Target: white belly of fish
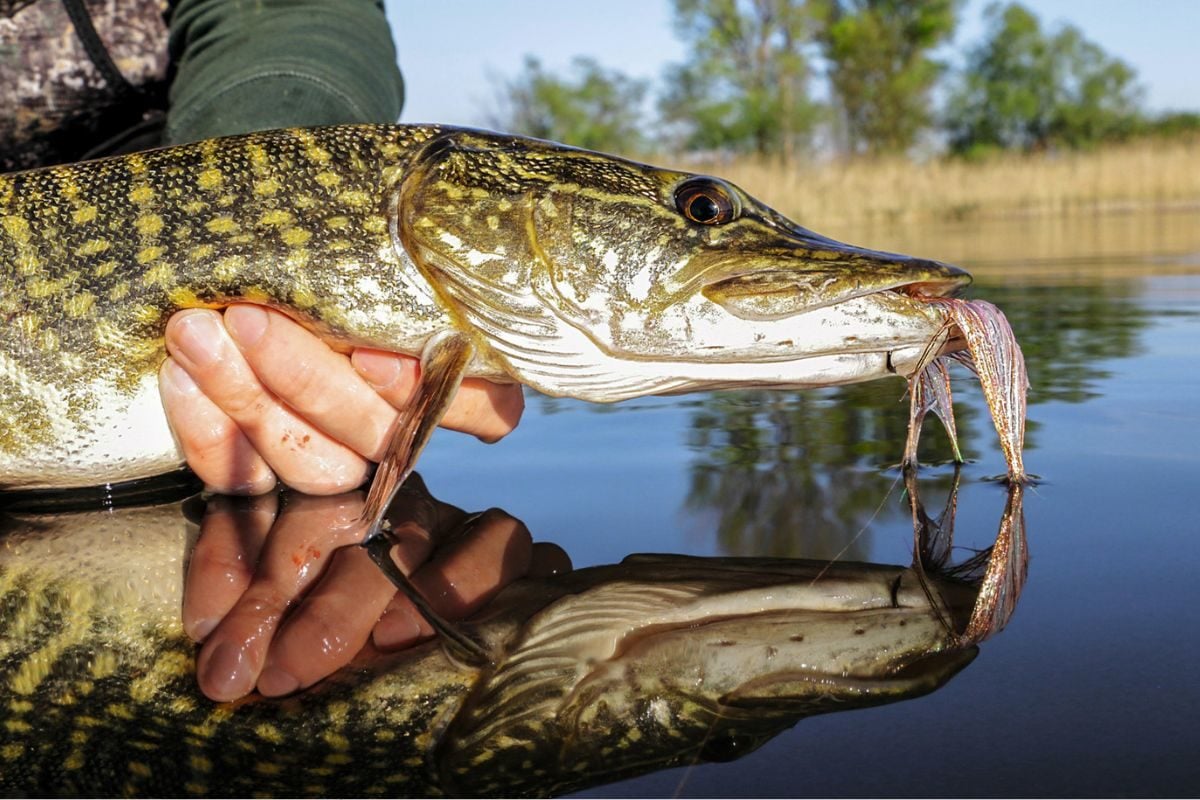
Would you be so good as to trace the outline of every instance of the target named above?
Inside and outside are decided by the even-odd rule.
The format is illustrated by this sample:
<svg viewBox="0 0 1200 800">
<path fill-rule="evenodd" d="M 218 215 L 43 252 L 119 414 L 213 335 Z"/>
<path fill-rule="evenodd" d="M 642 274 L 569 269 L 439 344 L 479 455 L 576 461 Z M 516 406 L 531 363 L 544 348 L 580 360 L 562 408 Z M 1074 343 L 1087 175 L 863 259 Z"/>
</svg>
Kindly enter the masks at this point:
<svg viewBox="0 0 1200 800">
<path fill-rule="evenodd" d="M 115 483 L 169 472 L 184 465 L 185 459 L 169 427 L 158 388 L 157 375 L 152 373 L 141 380 L 135 392 L 119 391 L 109 382 L 99 381 L 81 390 L 96 400 L 83 424 L 70 419 L 66 403 L 53 386 L 33 395 L 49 413 L 51 421 L 50 442 L 34 444 L 25 452 L 14 454 L 0 449 L 0 489 L 67 488 Z"/>
</svg>

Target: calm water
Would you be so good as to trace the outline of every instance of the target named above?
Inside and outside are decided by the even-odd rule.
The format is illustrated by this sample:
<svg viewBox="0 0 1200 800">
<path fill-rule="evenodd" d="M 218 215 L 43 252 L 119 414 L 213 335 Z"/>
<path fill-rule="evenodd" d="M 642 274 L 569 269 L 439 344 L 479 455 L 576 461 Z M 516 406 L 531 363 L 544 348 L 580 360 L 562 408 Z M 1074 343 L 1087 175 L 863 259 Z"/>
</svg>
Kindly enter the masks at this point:
<svg viewBox="0 0 1200 800">
<path fill-rule="evenodd" d="M 1032 385 L 1025 465 L 1042 479 L 1025 505 L 1031 559 L 1028 583 L 1014 619 L 969 668 L 934 695 L 895 705 L 812 718 L 738 762 L 679 769 L 592 790 L 591 795 L 1031 795 L 1194 794 L 1200 791 L 1200 709 L 1197 581 L 1200 557 L 1200 215 L 1179 213 L 1056 223 L 1025 221 L 924 231 L 826 231 L 854 242 L 956 261 L 976 273 L 973 293 L 1005 309 L 1026 355 Z M 501 506 L 526 522 L 537 538 L 562 544 L 579 566 L 617 561 L 629 552 L 652 550 L 711 555 L 779 555 L 908 563 L 912 530 L 894 463 L 902 451 L 907 410 L 900 381 L 823 392 L 722 394 L 656 399 L 604 408 L 532 397 L 521 430 L 498 447 L 485 447 L 455 434 L 439 433 L 423 459 L 422 472 L 436 495 L 464 507 Z M 989 545 L 1004 506 L 1004 491 L 988 478 L 1004 472 L 1004 463 L 976 383 L 961 372 L 954 386 L 959 429 L 968 459 L 959 493 L 957 543 L 965 547 Z M 924 499 L 936 507 L 952 476 L 946 439 L 928 423 L 922 447 Z"/>
<path fill-rule="evenodd" d="M 1200 693 L 1193 672 L 1200 659 L 1197 591 L 1200 553 L 1200 212 L 1055 223 L 1024 221 L 931 230 L 827 232 L 858 243 L 957 261 L 976 273 L 973 293 L 1004 308 L 1025 352 L 1032 385 L 1025 464 L 1040 480 L 1026 495 L 1025 513 L 1030 559 L 1027 585 L 1007 630 L 982 645 L 980 656 L 944 688 L 917 700 L 807 719 L 740 761 L 681 768 L 591 789 L 588 796 L 814 796 L 1193 795 L 1200 793 Z M 913 528 L 897 462 L 903 449 L 908 411 L 902 380 L 803 393 L 729 393 L 653 399 L 606 407 L 532 397 L 521 430 L 497 447 L 440 431 L 422 459 L 421 471 L 435 496 L 465 508 L 499 507 L 524 520 L 536 538 L 559 543 L 580 567 L 615 562 L 632 552 L 819 558 L 909 564 Z M 1005 506 L 1003 458 L 975 380 L 962 371 L 954 383 L 958 428 L 967 463 L 959 475 L 956 540 L 964 557 L 992 543 Z M 947 439 L 931 420 L 922 439 L 920 494 L 930 512 L 939 512 L 956 476 Z"/>
</svg>

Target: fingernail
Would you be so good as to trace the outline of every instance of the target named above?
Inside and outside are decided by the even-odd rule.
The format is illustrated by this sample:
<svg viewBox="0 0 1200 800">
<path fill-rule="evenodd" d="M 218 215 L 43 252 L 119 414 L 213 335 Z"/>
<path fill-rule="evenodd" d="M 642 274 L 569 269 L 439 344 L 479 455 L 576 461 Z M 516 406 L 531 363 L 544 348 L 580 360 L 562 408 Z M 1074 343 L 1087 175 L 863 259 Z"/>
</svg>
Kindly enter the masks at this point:
<svg viewBox="0 0 1200 800">
<path fill-rule="evenodd" d="M 369 350 L 356 350 L 351 357 L 352 364 L 362 377 L 376 390 L 386 389 L 396 382 L 400 375 L 402 362 L 394 356 Z"/>
<path fill-rule="evenodd" d="M 212 364 L 219 359 L 221 336 L 216 318 L 209 312 L 188 314 L 179 318 L 173 327 L 172 341 L 183 356 L 197 366 L 204 367 Z"/>
<path fill-rule="evenodd" d="M 207 689 L 206 693 L 214 700 L 229 701 L 237 699 L 248 694 L 253 689 L 253 677 L 250 673 L 249 666 L 243 649 L 230 642 L 219 644 L 204 666 L 203 682 Z"/>
<path fill-rule="evenodd" d="M 161 374 L 165 388 L 178 394 L 189 396 L 199 393 L 199 388 L 188 372 L 179 364 L 174 359 L 168 358 L 165 363 Z"/>
<path fill-rule="evenodd" d="M 270 666 L 265 668 L 259 677 L 257 687 L 260 693 L 269 697 L 275 697 L 289 694 L 299 689 L 299 681 L 289 673 L 277 667 Z"/>
<path fill-rule="evenodd" d="M 225 324 L 237 344 L 243 348 L 253 346 L 261 339 L 268 325 L 268 316 L 266 311 L 260 307 L 252 305 L 237 305 L 229 308 L 225 314 Z"/>
<path fill-rule="evenodd" d="M 186 632 L 193 641 L 200 642 L 205 640 L 216 626 L 220 620 L 214 617 L 197 620 L 189 625 L 185 625 Z"/>
<path fill-rule="evenodd" d="M 420 626 L 409 613 L 397 610 L 386 613 L 375 626 L 373 633 L 373 639 L 376 646 L 382 650 L 388 650 L 397 649 L 412 644 L 420 638 L 421 632 Z"/>
</svg>

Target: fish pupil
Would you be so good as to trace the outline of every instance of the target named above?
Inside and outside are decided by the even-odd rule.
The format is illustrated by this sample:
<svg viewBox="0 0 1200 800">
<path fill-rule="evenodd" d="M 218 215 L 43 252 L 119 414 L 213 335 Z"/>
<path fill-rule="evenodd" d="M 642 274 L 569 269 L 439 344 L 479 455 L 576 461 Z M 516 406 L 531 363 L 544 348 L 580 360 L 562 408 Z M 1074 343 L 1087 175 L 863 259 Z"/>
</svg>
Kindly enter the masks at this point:
<svg viewBox="0 0 1200 800">
<path fill-rule="evenodd" d="M 719 181 L 705 177 L 695 177 L 684 182 L 675 192 L 676 209 L 691 222 L 705 225 L 721 225 L 737 217 L 737 209 L 731 190 Z"/>
<path fill-rule="evenodd" d="M 715 220 L 720 214 L 720 209 L 717 203 L 711 198 L 702 194 L 693 198 L 688 207 L 689 216 L 697 222 L 706 223 Z"/>
</svg>

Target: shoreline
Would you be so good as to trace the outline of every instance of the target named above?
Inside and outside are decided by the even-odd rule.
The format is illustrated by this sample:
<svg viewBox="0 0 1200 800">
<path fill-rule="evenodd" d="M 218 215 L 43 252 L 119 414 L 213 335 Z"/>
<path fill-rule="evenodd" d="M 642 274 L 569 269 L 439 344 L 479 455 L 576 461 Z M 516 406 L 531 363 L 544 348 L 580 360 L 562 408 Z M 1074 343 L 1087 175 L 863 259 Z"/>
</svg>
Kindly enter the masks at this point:
<svg viewBox="0 0 1200 800">
<path fill-rule="evenodd" d="M 1076 217 L 1200 210 L 1200 139 L 1180 140 L 1144 140 L 1082 152 L 1003 154 L 981 161 L 940 158 L 918 163 L 900 157 L 843 159 L 789 169 L 782 164 L 747 157 L 689 164 L 692 171 L 707 171 L 730 180 L 803 225 L 819 230 L 834 225 L 885 227 L 901 223 L 943 223 L 1038 217 Z"/>
</svg>

